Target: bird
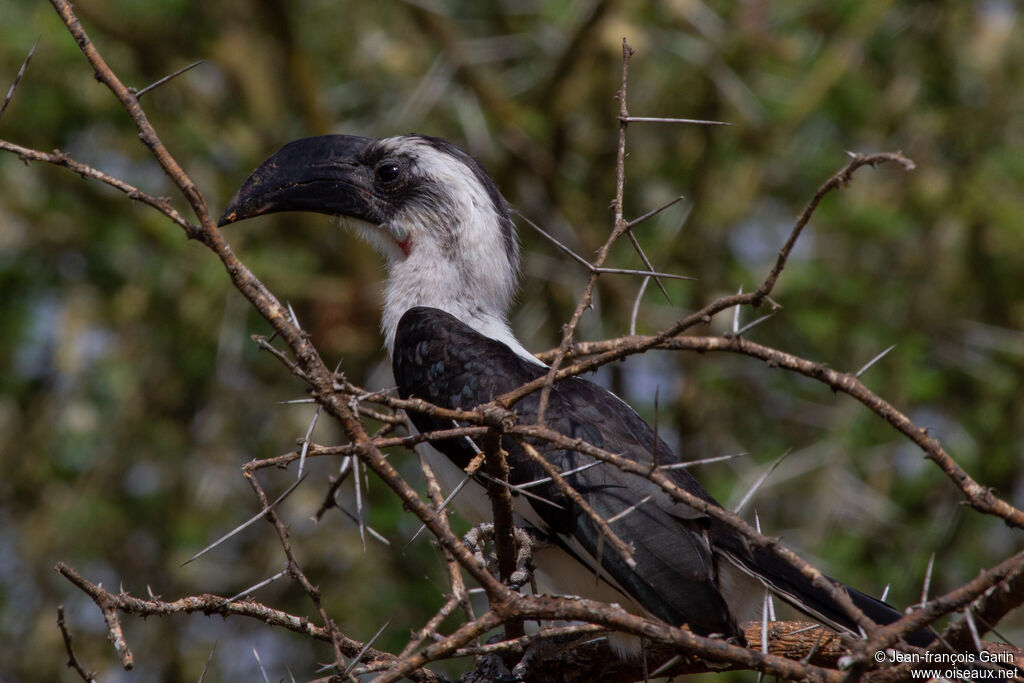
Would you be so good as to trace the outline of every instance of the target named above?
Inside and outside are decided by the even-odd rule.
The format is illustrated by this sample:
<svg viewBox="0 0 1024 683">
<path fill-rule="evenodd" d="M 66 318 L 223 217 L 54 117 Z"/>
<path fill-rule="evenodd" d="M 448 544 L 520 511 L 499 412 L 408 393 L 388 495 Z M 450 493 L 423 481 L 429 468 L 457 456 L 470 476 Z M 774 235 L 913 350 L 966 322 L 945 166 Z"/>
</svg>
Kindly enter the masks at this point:
<svg viewBox="0 0 1024 683">
<path fill-rule="evenodd" d="M 507 317 L 518 287 L 521 251 L 510 207 L 480 162 L 457 146 L 441 138 L 414 134 L 377 139 L 335 134 L 303 138 L 286 144 L 253 171 L 225 207 L 219 226 L 275 212 L 311 212 L 329 215 L 373 244 L 384 257 L 387 269 L 381 327 L 401 398 L 419 398 L 444 408 L 473 409 L 548 373 L 549 368 L 518 342 Z M 550 480 L 517 440 L 505 435 L 500 442 L 507 455 L 517 524 L 545 541 L 534 555 L 534 576 L 541 591 L 596 599 L 703 634 L 744 642 L 740 623 L 755 618 L 763 604 L 766 589 L 801 612 L 838 631 L 857 635 L 860 628 L 831 596 L 771 550 L 753 545 L 726 523 L 675 500 L 649 480 L 572 450 L 539 440 L 530 442 L 594 511 L 608 521 L 616 535 L 633 548 L 632 562 L 602 545 L 602 531 L 588 514 Z M 612 392 L 588 380 L 571 376 L 553 384 L 544 416 L 547 427 L 647 466 L 659 466 L 676 485 L 713 506 L 721 506 L 686 467 L 666 467 L 683 461 L 632 408 Z M 471 437 L 459 437 L 433 443 L 428 458 L 446 489 L 453 490 L 468 478 L 465 469 L 482 448 Z M 473 524 L 488 521 L 492 511 L 479 473 L 451 502 Z M 903 616 L 887 604 L 831 578 L 874 623 L 888 624 Z M 513 409 L 522 424 L 536 422 L 540 399 L 536 391 L 516 403 Z M 409 419 L 420 433 L 454 426 L 452 421 L 412 411 Z M 937 636 L 927 627 L 907 636 L 908 643 L 924 647 Z M 637 650 L 624 639 L 615 642 L 624 657 Z"/>
</svg>

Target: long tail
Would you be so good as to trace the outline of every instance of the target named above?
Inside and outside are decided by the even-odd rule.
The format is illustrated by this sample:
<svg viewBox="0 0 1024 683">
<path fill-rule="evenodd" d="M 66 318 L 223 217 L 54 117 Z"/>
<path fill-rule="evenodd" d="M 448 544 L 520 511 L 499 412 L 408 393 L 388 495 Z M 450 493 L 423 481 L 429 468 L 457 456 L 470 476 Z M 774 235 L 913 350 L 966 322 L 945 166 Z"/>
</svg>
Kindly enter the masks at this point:
<svg viewBox="0 0 1024 683">
<path fill-rule="evenodd" d="M 823 590 L 818 588 L 786 562 L 772 553 L 759 549 L 754 549 L 749 556 L 727 552 L 726 557 L 739 569 L 759 581 L 780 598 L 801 612 L 837 630 L 856 634 L 860 631 L 857 626 L 845 613 L 841 606 L 837 603 Z M 882 625 L 890 624 L 904 615 L 889 605 L 833 579 L 826 577 L 837 586 L 844 589 L 858 608 L 871 620 Z M 909 644 L 919 647 L 926 647 L 938 637 L 931 628 L 924 628 L 909 634 L 905 639 Z"/>
</svg>

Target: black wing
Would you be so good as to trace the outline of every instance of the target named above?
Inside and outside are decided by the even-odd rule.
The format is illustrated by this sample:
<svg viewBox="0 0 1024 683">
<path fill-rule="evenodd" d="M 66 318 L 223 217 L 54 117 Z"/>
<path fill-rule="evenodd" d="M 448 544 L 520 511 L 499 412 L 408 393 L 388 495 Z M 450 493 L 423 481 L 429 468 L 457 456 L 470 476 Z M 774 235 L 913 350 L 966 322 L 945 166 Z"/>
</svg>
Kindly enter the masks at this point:
<svg viewBox="0 0 1024 683">
<path fill-rule="evenodd" d="M 739 633 L 716 586 L 716 568 L 707 535 L 708 519 L 690 508 L 674 502 L 650 482 L 603 463 L 568 476 L 568 481 L 595 510 L 607 520 L 650 495 L 651 499 L 612 524 L 616 533 L 633 547 L 637 568 L 633 571 L 607 544 L 599 552 L 600 532 L 590 519 L 550 483 L 529 489 L 540 497 L 557 503 L 557 507 L 531 497 L 526 499 L 546 526 L 542 530 L 572 553 L 579 546 L 591 557 L 600 557 L 603 568 L 632 598 L 657 617 L 674 624 L 688 623 L 696 632 L 735 635 Z M 449 408 L 473 408 L 546 373 L 544 368 L 520 358 L 503 344 L 478 333 L 443 311 L 421 307 L 410 309 L 398 324 L 393 355 L 394 372 L 402 398 L 415 397 Z M 641 462 L 650 462 L 654 431 L 628 406 L 601 386 L 573 377 L 554 385 L 546 415 L 547 426 L 567 435 Z M 511 483 L 518 484 L 545 478 L 543 470 L 529 459 L 515 440 L 504 436 L 502 446 L 508 451 Z M 547 442 L 530 442 L 564 473 L 594 462 L 578 452 L 552 448 Z M 463 438 L 434 444 L 460 467 L 465 467 L 476 452 Z M 534 422 L 539 396 L 538 392 L 521 400 L 514 408 L 524 424 Z M 675 470 L 679 485 L 713 503 L 707 491 L 686 470 Z M 420 415 L 410 416 L 420 431 L 450 427 L 452 423 Z M 666 464 L 677 461 L 668 445 L 659 441 L 659 462 Z"/>
<path fill-rule="evenodd" d="M 530 490 L 557 507 L 531 497 L 526 499 L 553 540 L 586 564 L 578 549 L 599 560 L 606 573 L 641 606 L 669 624 L 688 624 L 695 632 L 742 636 L 718 589 L 718 562 L 729 561 L 797 608 L 837 628 L 856 632 L 856 627 L 835 602 L 782 559 L 763 549 L 752 549 L 733 529 L 671 498 L 647 479 L 626 473 L 603 462 L 570 475 L 567 480 L 597 513 L 607 520 L 644 500 L 635 510 L 613 522 L 613 530 L 634 548 L 635 569 L 630 568 L 612 548 L 599 549 L 600 533 L 589 517 L 548 482 Z M 443 407 L 470 409 L 546 374 L 546 368 L 523 359 L 499 341 L 483 336 L 451 315 L 438 309 L 415 307 L 405 313 L 397 326 L 392 365 L 401 397 L 415 397 Z M 679 463 L 679 458 L 640 416 L 615 395 L 590 381 L 568 377 L 552 386 L 545 420 L 550 428 L 640 463 L 651 464 L 656 439 L 660 465 Z M 545 478 L 543 470 L 529 459 L 515 440 L 505 435 L 502 444 L 509 454 L 512 485 Z M 552 447 L 548 442 L 530 441 L 552 463 L 564 473 L 594 462 L 588 455 Z M 877 623 L 889 623 L 902 616 L 884 603 L 844 586 L 856 603 Z M 435 443 L 434 445 L 463 469 L 477 452 L 465 438 Z M 681 488 L 713 504 L 719 505 L 687 469 L 662 470 Z M 539 391 L 517 402 L 515 410 L 523 424 L 535 422 Z M 415 414 L 410 417 L 420 432 L 450 427 L 452 422 Z M 920 631 L 907 640 L 925 646 L 935 635 L 929 631 Z"/>
</svg>

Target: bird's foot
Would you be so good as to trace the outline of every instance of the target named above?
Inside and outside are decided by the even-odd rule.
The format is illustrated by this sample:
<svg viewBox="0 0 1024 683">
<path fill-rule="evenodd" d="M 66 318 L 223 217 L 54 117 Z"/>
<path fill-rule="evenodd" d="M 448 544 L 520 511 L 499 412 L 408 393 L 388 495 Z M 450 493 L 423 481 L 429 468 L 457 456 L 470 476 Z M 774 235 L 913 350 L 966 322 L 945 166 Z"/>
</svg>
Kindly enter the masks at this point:
<svg viewBox="0 0 1024 683">
<path fill-rule="evenodd" d="M 530 530 L 514 527 L 513 531 L 514 535 L 516 553 L 514 570 L 506 580 L 507 585 L 517 591 L 533 579 L 533 552 L 539 541 Z M 476 559 L 487 567 L 489 571 L 497 575 L 497 558 L 494 552 L 487 552 L 487 545 L 494 541 L 494 526 L 490 523 L 482 523 L 475 526 L 463 537 L 463 541 L 473 554 Z"/>
</svg>

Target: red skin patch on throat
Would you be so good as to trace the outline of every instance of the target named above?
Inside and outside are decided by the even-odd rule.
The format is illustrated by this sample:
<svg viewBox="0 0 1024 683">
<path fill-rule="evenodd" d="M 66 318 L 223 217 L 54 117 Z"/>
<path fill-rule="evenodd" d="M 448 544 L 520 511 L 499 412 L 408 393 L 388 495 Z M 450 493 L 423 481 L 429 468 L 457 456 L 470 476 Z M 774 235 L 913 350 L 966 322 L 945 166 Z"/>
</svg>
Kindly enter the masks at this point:
<svg viewBox="0 0 1024 683">
<path fill-rule="evenodd" d="M 411 247 L 411 237 L 407 237 L 402 241 L 397 243 L 397 244 L 405 256 L 408 257 L 410 253 Z"/>
</svg>

